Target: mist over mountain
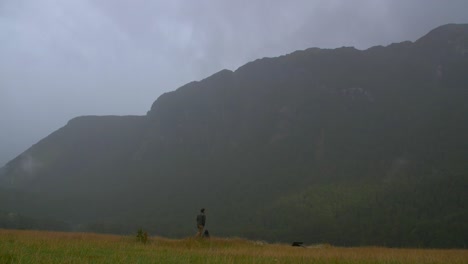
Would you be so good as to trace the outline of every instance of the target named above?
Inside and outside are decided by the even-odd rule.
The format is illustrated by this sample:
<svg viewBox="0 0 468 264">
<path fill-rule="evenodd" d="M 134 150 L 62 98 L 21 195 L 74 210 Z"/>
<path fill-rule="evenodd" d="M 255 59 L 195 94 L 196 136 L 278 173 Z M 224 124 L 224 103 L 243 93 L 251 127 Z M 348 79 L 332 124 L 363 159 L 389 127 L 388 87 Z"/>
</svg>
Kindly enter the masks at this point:
<svg viewBox="0 0 468 264">
<path fill-rule="evenodd" d="M 405 42 L 359 50 L 351 47 L 324 49 L 313 48 L 274 58 L 264 58 L 248 63 L 235 71 L 223 70 L 199 82 L 192 82 L 159 97 L 145 116 L 83 116 L 70 120 L 68 124 L 37 143 L 2 168 L 0 172 L 0 205 L 3 211 L 40 219 L 55 219 L 62 229 L 122 233 L 132 232 L 143 226 L 154 234 L 170 236 L 188 236 L 194 233 L 194 216 L 199 208 L 206 207 L 210 232 L 219 236 L 238 236 L 275 241 L 302 240 L 312 242 L 326 242 L 338 245 L 364 245 L 465 247 L 468 239 L 468 121 L 468 24 L 450 24 L 435 29 L 415 42 Z M 34 220 L 30 220 L 29 227 L 34 227 Z"/>
<path fill-rule="evenodd" d="M 10 153 L 12 153 L 12 151 L 8 150 L 3 151 L 5 152 L 0 153 L 0 166 L 4 166 L 9 159 L 10 157 Z"/>
</svg>

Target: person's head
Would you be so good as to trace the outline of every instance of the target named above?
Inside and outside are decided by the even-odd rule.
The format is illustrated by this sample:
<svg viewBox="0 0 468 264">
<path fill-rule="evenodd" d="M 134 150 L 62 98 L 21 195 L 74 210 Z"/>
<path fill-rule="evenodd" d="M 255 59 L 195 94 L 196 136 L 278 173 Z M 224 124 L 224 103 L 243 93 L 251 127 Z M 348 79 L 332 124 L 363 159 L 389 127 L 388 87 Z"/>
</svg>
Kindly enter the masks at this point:
<svg viewBox="0 0 468 264">
<path fill-rule="evenodd" d="M 199 211 L 202 213 L 206 212 L 205 211 L 205 208 L 203 208 Z"/>
</svg>

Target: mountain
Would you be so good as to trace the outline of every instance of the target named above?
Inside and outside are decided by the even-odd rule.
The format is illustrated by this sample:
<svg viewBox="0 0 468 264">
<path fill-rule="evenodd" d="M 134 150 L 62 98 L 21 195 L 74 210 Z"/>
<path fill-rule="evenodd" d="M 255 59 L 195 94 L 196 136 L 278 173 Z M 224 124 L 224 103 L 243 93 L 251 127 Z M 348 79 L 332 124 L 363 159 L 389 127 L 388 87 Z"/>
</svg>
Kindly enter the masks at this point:
<svg viewBox="0 0 468 264">
<path fill-rule="evenodd" d="M 468 243 L 468 113 L 468 25 L 450 24 L 435 29 L 415 42 L 404 42 L 362 50 L 349 47 L 334 49 L 313 48 L 274 58 L 264 58 L 246 64 L 235 71 L 223 70 L 201 81 L 189 83 L 158 98 L 145 116 L 88 116 L 75 118 L 7 164 L 0 172 L 0 206 L 5 211 L 40 219 L 53 219 L 71 224 L 75 230 L 122 233 L 134 232 L 138 227 L 145 227 L 150 233 L 169 236 L 187 236 L 195 233 L 194 218 L 199 208 L 207 207 L 207 228 L 216 236 L 239 236 L 276 241 L 326 242 L 337 245 L 373 245 L 441 247 L 465 247 Z"/>
</svg>

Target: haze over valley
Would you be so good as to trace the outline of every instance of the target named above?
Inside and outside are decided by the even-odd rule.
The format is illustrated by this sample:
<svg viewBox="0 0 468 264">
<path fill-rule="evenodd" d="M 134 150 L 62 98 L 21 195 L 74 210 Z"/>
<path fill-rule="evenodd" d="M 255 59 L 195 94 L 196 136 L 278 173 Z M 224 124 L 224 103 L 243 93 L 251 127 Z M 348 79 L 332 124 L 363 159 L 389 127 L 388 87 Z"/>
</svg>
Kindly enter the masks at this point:
<svg viewBox="0 0 468 264">
<path fill-rule="evenodd" d="M 123 2 L 92 1 L 61 3 L 52 0 L 34 4 L 26 1 L 0 3 L 1 28 L 12 36 L 9 42 L 3 42 L 10 64 L 0 63 L 6 89 L 2 87 L 3 112 L 2 157 L 9 160 L 0 170 L 0 228 L 31 229 L 130 234 L 142 227 L 153 236 L 185 237 L 194 235 L 194 216 L 201 207 L 207 208 L 207 227 L 215 237 L 238 237 L 275 242 L 305 241 L 343 246 L 365 246 L 465 248 L 468 236 L 468 121 L 468 26 L 461 16 L 467 5 L 461 1 L 446 3 L 425 0 L 424 8 L 419 9 L 422 0 L 400 5 L 392 1 L 320 2 L 297 1 L 297 5 L 257 2 L 246 7 L 226 2 L 155 4 L 139 0 L 129 7 Z M 38 39 L 34 48 L 13 40 Z M 33 141 L 12 158 L 8 154 L 29 141 Z M 75 22 L 83 15 L 82 11 L 88 11 L 83 27 Z M 441 23 L 419 32 L 436 21 L 449 20 L 454 23 Z M 191 15 L 194 10 L 207 12 L 210 16 Z M 321 20 L 312 20 L 312 14 L 322 14 Z M 49 31 L 38 34 L 41 25 Z M 406 39 L 389 39 L 410 34 Z M 160 18 L 149 10 L 159 10 Z M 35 18 L 42 23 L 31 26 Z M 357 47 L 340 44 L 347 41 Z M 244 20 L 235 14 L 245 14 Z"/>
</svg>

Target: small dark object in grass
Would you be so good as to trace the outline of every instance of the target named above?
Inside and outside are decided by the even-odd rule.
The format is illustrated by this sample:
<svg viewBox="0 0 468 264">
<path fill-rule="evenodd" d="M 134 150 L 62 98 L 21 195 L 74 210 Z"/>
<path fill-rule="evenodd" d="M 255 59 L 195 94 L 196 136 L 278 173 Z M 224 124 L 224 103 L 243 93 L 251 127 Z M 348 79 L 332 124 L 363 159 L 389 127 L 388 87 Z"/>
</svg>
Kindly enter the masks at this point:
<svg viewBox="0 0 468 264">
<path fill-rule="evenodd" d="M 148 240 L 148 236 L 147 232 L 143 231 L 141 228 L 137 231 L 137 235 L 136 237 L 138 242 L 140 242 L 144 244 L 146 244 Z"/>
<path fill-rule="evenodd" d="M 293 242 L 292 245 L 294 247 L 303 247 L 303 242 Z"/>
<path fill-rule="evenodd" d="M 207 230 L 205 230 L 203 236 L 203 237 L 208 238 L 210 237 L 209 231 Z"/>
</svg>

